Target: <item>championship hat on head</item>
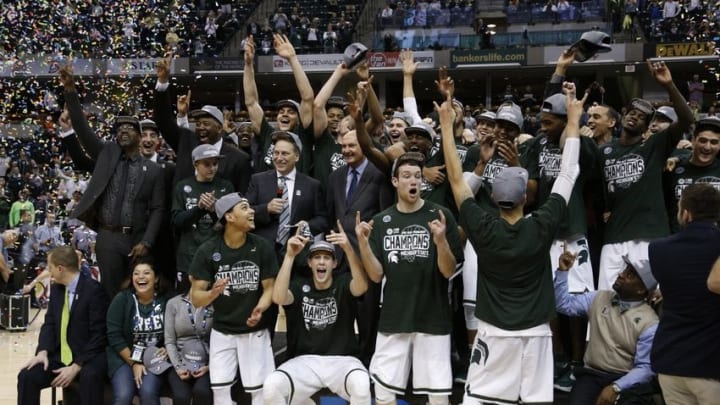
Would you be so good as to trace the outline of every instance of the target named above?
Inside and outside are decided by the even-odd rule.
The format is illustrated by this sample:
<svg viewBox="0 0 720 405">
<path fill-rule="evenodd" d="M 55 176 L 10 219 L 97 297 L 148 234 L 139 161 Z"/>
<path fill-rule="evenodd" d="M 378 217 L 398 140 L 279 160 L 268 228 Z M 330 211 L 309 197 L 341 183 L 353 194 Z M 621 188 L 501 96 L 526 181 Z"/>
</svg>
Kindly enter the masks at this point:
<svg viewBox="0 0 720 405">
<path fill-rule="evenodd" d="M 330 108 L 333 107 L 343 109 L 347 106 L 347 104 L 346 100 L 341 97 L 337 96 L 334 96 L 329 98 L 326 104 L 326 108 Z"/>
<path fill-rule="evenodd" d="M 183 367 L 187 370 L 191 372 L 199 370 L 202 367 L 208 365 L 208 354 L 204 344 L 199 339 L 193 339 L 184 343 L 180 353 L 182 361 Z"/>
<path fill-rule="evenodd" d="M 143 355 L 143 363 L 146 369 L 150 372 L 156 375 L 159 375 L 172 366 L 166 353 L 164 356 L 159 356 L 157 352 L 160 348 L 156 346 L 152 346 L 146 348 Z"/>
<path fill-rule="evenodd" d="M 490 111 L 485 111 L 483 112 L 475 115 L 474 118 L 478 121 L 482 120 L 483 121 L 492 121 L 494 122 L 496 118 L 496 114 L 494 112 Z"/>
<path fill-rule="evenodd" d="M 612 51 L 610 45 L 611 39 L 609 35 L 601 31 L 589 31 L 582 34 L 579 40 L 572 45 L 570 49 L 575 49 L 574 59 L 578 62 L 584 62 L 596 55 L 598 53 L 604 53 Z"/>
<path fill-rule="evenodd" d="M 661 106 L 656 109 L 654 119 L 660 118 L 671 123 L 676 123 L 678 118 L 674 108 L 667 106 Z"/>
<path fill-rule="evenodd" d="M 653 117 L 655 112 L 655 108 L 649 101 L 639 98 L 635 98 L 631 100 L 629 108 L 637 110 L 647 115 L 647 121 L 650 121 Z"/>
<path fill-rule="evenodd" d="M 282 140 L 290 142 L 294 144 L 298 148 L 298 152 L 301 153 L 303 148 L 303 146 L 299 136 L 293 132 L 287 131 L 276 131 L 271 134 L 271 139 L 273 146 L 277 142 Z"/>
<path fill-rule="evenodd" d="M 542 104 L 541 108 L 541 112 L 552 114 L 558 116 L 567 116 L 566 103 L 566 96 L 563 94 L 557 93 L 545 99 Z"/>
<path fill-rule="evenodd" d="M 217 121 L 222 126 L 224 122 L 224 117 L 222 112 L 217 107 L 210 105 L 204 105 L 201 109 L 197 109 L 190 112 L 190 116 L 194 118 L 198 118 L 204 116 L 209 116 Z"/>
<path fill-rule="evenodd" d="M 150 129 L 155 130 L 153 131 L 159 132 L 159 129 L 156 123 L 152 120 L 148 119 L 143 119 L 145 120 L 140 121 L 140 126 L 141 130 Z"/>
<path fill-rule="evenodd" d="M 309 250 L 309 256 L 312 256 L 316 252 L 322 251 L 330 253 L 335 258 L 335 246 L 328 242 L 323 239 L 323 235 L 318 235 L 315 240 L 311 246 Z"/>
<path fill-rule="evenodd" d="M 656 288 L 658 283 L 652 274 L 649 260 L 647 257 L 643 257 L 637 252 L 631 252 L 623 256 L 623 260 L 634 269 L 642 281 L 647 290 L 651 292 Z"/>
<path fill-rule="evenodd" d="M 522 129 L 524 120 L 523 115 L 521 109 L 517 104 L 513 103 L 507 103 L 499 106 L 496 114 L 495 121 L 505 121 L 515 125 L 518 129 L 518 131 Z"/>
<path fill-rule="evenodd" d="M 121 125 L 125 124 L 129 124 L 133 126 L 137 129 L 138 132 L 141 132 L 141 127 L 140 122 L 137 118 L 130 116 L 118 116 L 115 121 L 113 127 L 116 128 Z"/>
<path fill-rule="evenodd" d="M 417 134 L 422 136 L 426 138 L 432 142 L 433 140 L 434 131 L 432 127 L 428 124 L 424 122 L 420 121 L 406 128 L 405 127 L 405 132 L 406 136 L 412 134 Z"/>
<path fill-rule="evenodd" d="M 224 156 L 220 154 L 218 150 L 212 145 L 206 144 L 202 144 L 193 149 L 192 153 L 192 157 L 193 163 L 197 162 L 199 160 L 211 158 L 224 158 Z"/>
<path fill-rule="evenodd" d="M 223 220 L 225 214 L 233 208 L 239 203 L 247 200 L 240 192 L 233 193 L 227 194 L 223 196 L 215 202 L 215 211 L 219 221 Z"/>
<path fill-rule="evenodd" d="M 357 42 L 355 42 L 346 47 L 344 51 L 343 58 L 345 66 L 349 69 L 353 69 L 364 60 L 368 52 L 368 48 L 364 44 Z"/>
<path fill-rule="evenodd" d="M 720 118 L 712 116 L 708 117 L 699 120 L 696 124 L 695 131 L 696 134 L 702 131 L 707 130 L 720 133 Z"/>
<path fill-rule="evenodd" d="M 492 199 L 498 206 L 504 209 L 510 209 L 515 208 L 518 204 L 522 203 L 525 198 L 528 179 L 528 172 L 524 168 L 516 167 L 505 167 L 494 177 L 492 187 Z"/>
<path fill-rule="evenodd" d="M 289 99 L 279 100 L 275 105 L 275 110 L 279 110 L 283 107 L 289 107 L 293 109 L 298 113 L 299 113 L 300 106 L 299 103 L 293 100 Z"/>
</svg>

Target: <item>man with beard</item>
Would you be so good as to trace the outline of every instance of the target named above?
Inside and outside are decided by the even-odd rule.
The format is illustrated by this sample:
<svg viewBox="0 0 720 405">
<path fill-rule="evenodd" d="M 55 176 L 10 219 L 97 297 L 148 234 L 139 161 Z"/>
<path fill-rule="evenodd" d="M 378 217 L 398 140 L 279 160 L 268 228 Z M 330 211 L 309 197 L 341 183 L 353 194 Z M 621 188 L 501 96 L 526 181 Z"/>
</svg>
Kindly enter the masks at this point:
<svg viewBox="0 0 720 405">
<path fill-rule="evenodd" d="M 256 172 L 258 167 L 264 167 L 262 163 L 263 156 L 258 144 L 254 140 L 253 126 L 251 122 L 246 121 L 237 125 L 234 132 L 237 139 L 237 146 L 251 157 L 251 165 L 253 172 Z"/>
<path fill-rule="evenodd" d="M 206 105 L 198 110 L 190 111 L 189 114 L 196 119 L 196 125 L 194 133 L 190 129 L 178 126 L 177 121 L 171 112 L 170 94 L 168 90 L 169 84 L 171 59 L 163 59 L 158 62 L 156 67 L 157 75 L 157 82 L 155 90 L 155 119 L 165 140 L 176 153 L 177 161 L 173 181 L 173 185 L 186 178 L 194 175 L 194 169 L 192 158 L 192 150 L 200 144 L 211 144 L 226 158 L 222 160 L 218 169 L 218 176 L 232 182 L 237 191 L 246 192 L 251 172 L 250 157 L 247 153 L 223 142 L 222 138 L 224 118 L 222 113 L 216 106 Z M 181 117 L 188 113 L 189 103 L 189 97 L 182 96 L 178 103 L 178 113 Z"/>
<path fill-rule="evenodd" d="M 83 112 L 73 78 L 71 65 L 60 69 L 60 80 L 64 87 L 67 106 L 75 135 L 66 136 L 62 141 L 69 146 L 83 146 L 79 151 L 76 147 L 69 147 L 71 155 L 95 160 L 95 167 L 86 191 L 71 214 L 71 218 L 79 219 L 98 232 L 95 250 L 101 274 L 101 282 L 110 297 L 114 296 L 120 289 L 125 278 L 129 275 L 131 259 L 147 255 L 154 245 L 161 226 L 164 208 L 164 188 L 162 170 L 158 165 L 141 157 L 139 150 L 141 128 L 138 119 L 131 117 L 118 117 L 113 126 L 117 143 L 102 142 L 89 126 Z M 67 138 L 76 138 L 76 142 L 66 142 Z"/>
<path fill-rule="evenodd" d="M 640 397 L 652 397 L 653 392 L 647 385 L 655 375 L 650 367 L 650 352 L 658 325 L 658 316 L 646 300 L 658 285 L 650 270 L 650 263 L 644 257 L 624 256 L 625 268 L 613 283 L 612 290 L 589 291 L 581 294 L 569 294 L 568 289 L 569 271 L 573 268 L 579 252 L 571 253 L 565 246 L 559 258 L 554 284 L 557 311 L 568 315 L 588 317 L 591 328 L 583 365 L 575 368 L 575 381 L 570 396 L 570 405 L 601 404 L 636 404 Z"/>
<path fill-rule="evenodd" d="M 277 130 L 292 134 L 300 140 L 303 151 L 297 166 L 302 173 L 309 173 L 312 166 L 313 134 L 312 122 L 314 93 L 309 81 L 302 67 L 299 62 L 294 48 L 285 35 L 274 34 L 274 41 L 275 52 L 290 64 L 296 84 L 300 93 L 301 103 L 288 99 L 276 103 L 277 114 L 276 118 Z M 254 70 L 255 44 L 251 35 L 246 41 L 244 56 L 245 65 L 243 79 L 245 102 L 255 135 L 255 140 L 258 144 L 262 157 L 260 165 L 253 168 L 256 173 L 268 170 L 273 167 L 273 143 L 272 135 L 275 130 L 267 121 L 263 110 L 260 105 Z"/>
<path fill-rule="evenodd" d="M 720 218 L 720 191 L 711 185 L 694 183 L 683 190 L 678 206 L 678 221 L 683 228 L 677 233 L 668 237 L 654 240 L 650 243 L 648 253 L 653 274 L 662 286 L 663 306 L 650 357 L 652 368 L 658 375 L 664 398 L 667 404 L 716 404 L 720 395 L 720 369 L 716 366 L 720 360 L 720 312 L 716 310 L 720 304 L 720 291 L 713 286 L 712 275 L 720 270 L 720 230 L 717 225 Z"/>
<path fill-rule="evenodd" d="M 699 120 L 696 124 L 692 139 L 692 150 L 690 158 L 681 158 L 671 172 L 665 173 L 663 181 L 666 205 L 671 227 L 673 233 L 678 232 L 680 228 L 677 219 L 677 207 L 683 190 L 692 184 L 701 183 L 709 184 L 720 190 L 720 162 L 717 158 L 720 147 L 720 119 L 713 116 Z"/>
<path fill-rule="evenodd" d="M 646 131 L 655 111 L 647 100 L 633 99 L 622 121 L 622 130 L 620 138 L 601 148 L 605 190 L 607 202 L 606 213 L 607 219 L 604 242 L 601 254 L 598 290 L 610 289 L 618 273 L 625 267 L 622 257 L 634 251 L 646 254 L 649 241 L 666 235 L 670 232 L 663 200 L 662 178 L 666 160 L 674 150 L 677 143 L 693 122 L 692 113 L 683 97 L 673 82 L 670 71 L 663 61 L 648 61 L 649 71 L 658 83 L 665 88 L 678 116 L 678 121 L 644 141 L 642 135 Z"/>
</svg>

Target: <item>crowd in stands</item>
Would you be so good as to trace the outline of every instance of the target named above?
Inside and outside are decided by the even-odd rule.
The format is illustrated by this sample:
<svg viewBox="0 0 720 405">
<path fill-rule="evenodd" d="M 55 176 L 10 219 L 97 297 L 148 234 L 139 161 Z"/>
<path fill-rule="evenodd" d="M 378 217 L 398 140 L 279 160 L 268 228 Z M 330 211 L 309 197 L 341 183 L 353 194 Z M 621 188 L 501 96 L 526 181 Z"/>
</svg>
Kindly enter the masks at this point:
<svg viewBox="0 0 720 405">
<path fill-rule="evenodd" d="M 656 0 L 630 0 L 626 2 L 622 20 L 622 26 L 619 25 L 619 19 L 614 19 L 616 33 L 622 29 L 628 31 L 633 27 L 637 26 L 647 41 L 659 43 L 676 42 L 689 42 L 702 43 L 713 42 L 720 45 L 720 35 L 718 31 L 718 24 L 720 20 L 720 6 L 715 2 L 703 0 L 682 2 L 675 0 L 660 1 Z"/>
<path fill-rule="evenodd" d="M 85 58 L 109 57 L 113 58 L 158 57 L 170 50 L 179 55 L 217 55 L 225 42 L 244 22 L 245 16 L 254 9 L 254 4 L 246 1 L 201 2 L 197 1 L 167 1 L 163 0 L 144 2 L 128 1 L 106 2 L 100 1 L 64 2 L 60 4 L 45 0 L 22 0 L 7 4 L 0 13 L 0 43 L 6 55 L 23 60 L 35 55 L 70 56 Z"/>
<path fill-rule="evenodd" d="M 421 28 L 436 27 L 469 26 L 473 24 L 476 8 L 473 0 L 461 0 L 443 1 L 437 0 L 429 1 L 389 1 L 378 15 L 381 28 L 401 27 L 406 28 L 416 27 Z"/>
<path fill-rule="evenodd" d="M 563 81 L 574 60 L 573 50 L 563 52 L 543 94 L 508 85 L 491 106 L 467 106 L 453 97 L 454 83 L 442 67 L 437 81 L 442 105 L 418 106 L 413 92 L 413 52 L 402 52 L 403 107 L 383 111 L 372 88 L 368 63 L 337 67 L 316 93 L 299 64 L 293 42 L 275 33 L 271 47 L 292 66 L 300 101 L 278 100 L 273 112 L 263 110 L 255 81 L 254 58 L 263 47 L 260 35 L 246 39 L 243 84 L 246 111 L 236 116 L 209 104 L 192 110 L 189 94 L 175 97 L 168 60 L 158 62 L 152 117 L 142 117 L 88 118 L 70 66 L 59 73 L 66 110 L 39 123 L 26 137 L 0 140 L 1 206 L 4 232 L 2 277 L 10 290 L 19 284 L 8 280 L 12 269 L 45 267 L 55 281 L 37 353 L 19 376 L 19 395 L 30 403 L 44 385 L 66 386 L 79 377 L 81 398 L 94 398 L 108 373 L 116 401 L 128 404 L 137 393 L 143 401 L 157 399 L 166 380 L 176 400 L 214 396 L 216 403 L 229 403 L 237 371 L 254 404 L 289 402 L 294 379 L 323 369 L 321 382 L 307 382 L 305 396 L 326 385 L 353 403 L 370 403 L 370 374 L 377 402 L 386 403 L 403 393 L 410 369 L 393 358 L 412 358 L 413 386 L 433 404 L 447 404 L 453 382 L 467 382 L 465 395 L 525 402 L 552 402 L 552 387 L 571 392 L 572 404 L 584 404 L 599 397 L 611 404 L 631 395 L 660 395 L 653 376 L 676 375 L 655 351 L 650 365 L 653 336 L 661 336 L 663 348 L 674 334 L 662 329 L 664 318 L 651 305 L 656 283 L 648 266 L 648 245 L 696 220 L 716 238 L 718 213 L 691 207 L 678 211 L 679 190 L 696 181 L 714 186 L 696 191 L 720 202 L 711 192 L 720 186 L 720 119 L 713 118 L 714 105 L 696 117 L 681 92 L 697 105 L 698 85 L 676 83 L 662 61 L 647 65 L 651 75 L 668 93 L 664 100 L 635 99 L 625 107 L 604 105 L 600 84 L 581 89 Z M 587 349 L 583 327 L 571 330 L 572 344 L 551 344 L 549 319 L 553 317 L 556 311 L 602 323 L 603 334 L 592 328 Z M 708 338 L 706 360 L 684 360 L 691 377 L 718 378 L 711 371 L 720 331 L 716 320 L 695 330 Z M 507 365 L 484 357 L 495 350 L 517 356 L 496 338 L 532 340 L 515 371 L 535 370 L 533 379 L 510 374 Z M 277 371 L 270 346 L 279 304 L 286 307 L 288 359 Z M 75 327 L 61 314 L 75 304 L 87 312 L 86 343 L 53 340 Z M 717 243 L 701 253 L 710 261 L 694 276 L 703 286 L 691 295 L 717 304 L 717 291 L 704 284 L 719 253 Z M 342 78 L 356 76 L 359 83 L 355 97 L 331 97 Z M 455 344 L 451 357 L 451 309 L 466 316 Z M 97 272 L 78 276 L 79 260 L 61 246 L 72 245 Z M 512 383 L 499 384 L 480 367 L 481 359 Z M 502 304 L 517 288 L 521 309 Z M 613 310 L 611 318 L 601 316 L 595 299 Z M 54 379 L 40 366 L 48 362 L 60 372 Z M 666 400 L 678 394 L 660 379 Z M 669 295 L 666 311 L 675 311 L 676 295 Z M 457 282 L 448 282 L 457 268 L 464 268 Z M 359 337 L 352 327 L 357 309 Z M 90 288 L 93 294 L 77 294 L 77 288 Z M 470 242 L 460 242 L 459 225 Z M 507 272 L 517 272 L 518 279 L 506 280 Z M 90 355 L 108 362 L 91 363 Z"/>
</svg>

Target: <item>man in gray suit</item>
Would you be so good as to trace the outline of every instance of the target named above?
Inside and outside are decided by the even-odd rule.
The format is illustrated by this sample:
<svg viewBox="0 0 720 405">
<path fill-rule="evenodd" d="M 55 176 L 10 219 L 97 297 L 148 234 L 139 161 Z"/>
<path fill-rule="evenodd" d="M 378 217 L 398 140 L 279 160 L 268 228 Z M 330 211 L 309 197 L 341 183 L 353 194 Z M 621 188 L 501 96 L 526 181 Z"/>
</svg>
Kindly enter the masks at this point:
<svg viewBox="0 0 720 405">
<path fill-rule="evenodd" d="M 374 215 L 390 206 L 394 201 L 394 192 L 388 178 L 375 167 L 364 155 L 357 139 L 356 131 L 352 130 L 342 136 L 340 144 L 345 165 L 331 173 L 328 180 L 327 202 L 329 223 L 334 225 L 339 221 L 345 230 L 347 236 L 354 248 L 359 249 L 354 226 L 358 213 L 362 221 L 369 221 Z M 380 284 L 369 281 L 369 289 L 358 302 L 358 327 L 361 347 L 360 358 L 367 366 L 373 354 L 379 316 Z M 347 271 L 347 265 L 341 252 L 336 252 L 339 266 L 337 271 Z M 362 124 L 360 130 L 365 130 Z"/>
<path fill-rule="evenodd" d="M 114 126 L 117 143 L 101 141 L 89 126 L 83 112 L 75 86 L 71 66 L 60 69 L 60 78 L 65 90 L 65 99 L 75 133 L 63 133 L 63 142 L 68 148 L 73 159 L 94 161 L 94 170 L 87 189 L 71 214 L 71 218 L 80 219 L 97 232 L 96 253 L 101 275 L 101 283 L 110 297 L 115 295 L 130 272 L 130 262 L 136 257 L 147 255 L 154 244 L 161 225 L 164 208 L 164 186 L 162 169 L 156 164 L 140 156 L 140 122 L 134 117 L 117 117 Z"/>
</svg>

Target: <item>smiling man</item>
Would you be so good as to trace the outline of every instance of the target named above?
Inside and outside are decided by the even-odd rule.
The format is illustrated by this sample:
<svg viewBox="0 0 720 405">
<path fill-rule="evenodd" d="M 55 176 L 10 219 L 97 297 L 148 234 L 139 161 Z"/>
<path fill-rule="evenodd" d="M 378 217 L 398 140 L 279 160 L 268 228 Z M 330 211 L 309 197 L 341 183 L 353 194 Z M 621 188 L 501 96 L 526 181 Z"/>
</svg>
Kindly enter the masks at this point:
<svg viewBox="0 0 720 405">
<path fill-rule="evenodd" d="M 191 294 L 193 305 L 198 306 L 214 305 L 214 320 L 210 338 L 209 362 L 211 387 L 214 393 L 214 404 L 232 405 L 231 391 L 238 369 L 245 391 L 251 394 L 253 405 L 263 404 L 263 381 L 275 369 L 269 328 L 274 328 L 274 320 L 264 315 L 272 303 L 273 284 L 278 268 L 273 246 L 264 239 L 251 233 L 255 228 L 255 212 L 248 201 L 239 193 L 232 193 L 222 197 L 215 202 L 215 213 L 224 229 L 200 246 L 190 266 L 190 275 L 193 276 Z"/>
<path fill-rule="evenodd" d="M 89 126 L 83 113 L 70 66 L 60 69 L 60 80 L 65 90 L 65 97 L 74 132 L 64 133 L 63 143 L 67 146 L 74 160 L 82 161 L 90 159 L 95 162 L 93 174 L 85 192 L 71 214 L 71 218 L 80 219 L 97 232 L 96 253 L 101 273 L 101 282 L 111 298 L 117 293 L 126 277 L 130 276 L 130 262 L 133 258 L 147 255 L 154 244 L 161 227 L 164 210 L 164 187 L 162 169 L 156 164 L 140 156 L 140 123 L 136 118 L 123 116 L 117 118 L 113 127 L 117 143 L 102 141 Z"/>
<path fill-rule="evenodd" d="M 600 147 L 606 199 L 606 212 L 609 217 L 605 226 L 604 245 L 601 253 L 598 290 L 610 290 L 616 277 L 624 268 L 622 257 L 633 251 L 646 253 L 649 241 L 670 233 L 663 200 L 662 175 L 666 160 L 674 150 L 677 143 L 693 121 L 692 113 L 685 100 L 674 83 L 669 69 L 662 61 L 648 62 L 648 68 L 657 83 L 665 88 L 677 114 L 677 120 L 666 129 L 655 134 L 645 141 L 642 136 L 647 130 L 655 112 L 651 103 L 642 99 L 633 99 L 621 123 L 622 127 L 620 138 Z"/>
<path fill-rule="evenodd" d="M 692 184 L 701 183 L 709 184 L 720 190 L 720 162 L 717 158 L 720 147 L 720 119 L 713 117 L 709 117 L 699 120 L 696 124 L 692 140 L 692 153 L 690 157 L 681 159 L 676 166 L 670 173 L 666 173 L 663 182 L 666 199 L 666 206 L 671 226 L 673 232 L 677 232 L 680 228 L 677 218 L 678 203 L 684 189 Z"/>
</svg>

